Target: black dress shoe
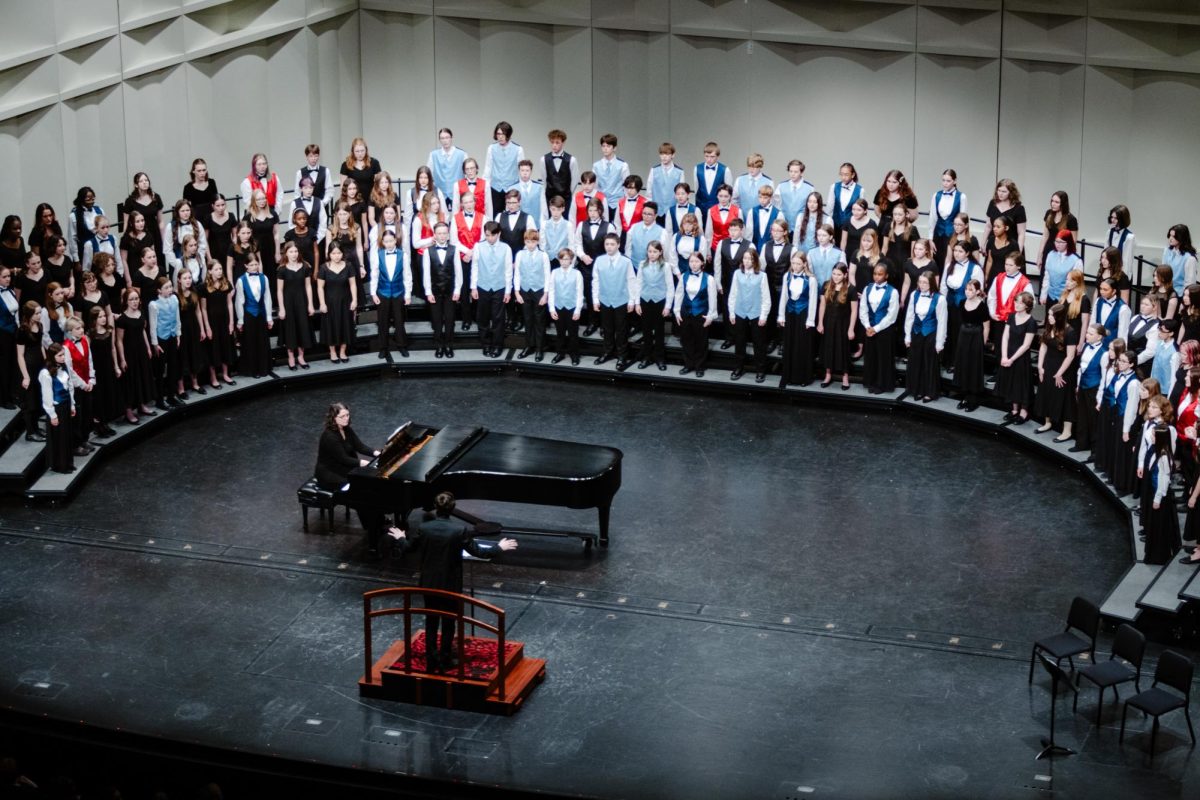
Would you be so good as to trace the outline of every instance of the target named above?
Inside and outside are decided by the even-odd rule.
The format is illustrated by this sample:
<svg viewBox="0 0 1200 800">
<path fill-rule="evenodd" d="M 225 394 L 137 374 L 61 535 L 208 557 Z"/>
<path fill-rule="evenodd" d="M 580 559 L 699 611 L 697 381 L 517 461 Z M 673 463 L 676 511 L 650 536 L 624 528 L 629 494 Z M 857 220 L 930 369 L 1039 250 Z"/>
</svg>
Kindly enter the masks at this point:
<svg viewBox="0 0 1200 800">
<path fill-rule="evenodd" d="M 524 359 L 533 353 L 533 348 L 526 347 L 519 352 L 517 358 L 520 359 Z"/>
<path fill-rule="evenodd" d="M 1078 444 L 1068 448 L 1068 452 L 1083 452 L 1088 450 L 1089 448 L 1083 446 Z"/>
<path fill-rule="evenodd" d="M 592 335 L 597 331 L 597 326 L 593 325 L 588 325 L 583 332 L 583 336 L 587 337 Z"/>
<path fill-rule="evenodd" d="M 566 354 L 562 353 L 557 353 L 551 360 L 551 364 L 557 364 L 561 362 L 566 359 Z"/>
<path fill-rule="evenodd" d="M 616 367 L 617 372 L 623 372 L 627 370 L 629 366 L 634 362 L 630 361 L 632 360 L 622 359 L 617 362 Z"/>
<path fill-rule="evenodd" d="M 221 379 L 225 382 L 224 383 L 228 385 L 232 386 L 236 385 L 236 380 L 232 379 L 233 378 L 227 379 Z"/>
<path fill-rule="evenodd" d="M 289 371 L 297 371 L 298 367 L 293 364 L 288 366 Z"/>
<path fill-rule="evenodd" d="M 1179 559 L 1179 563 L 1187 565 L 1200 565 L 1200 559 L 1192 559 L 1189 557 L 1184 557 Z"/>
<path fill-rule="evenodd" d="M 731 372 L 730 377 L 731 380 L 736 381 L 740 379 L 744 374 L 744 370 L 741 366 Z"/>
<path fill-rule="evenodd" d="M 639 370 L 645 369 L 652 363 L 648 360 L 641 360 L 637 365 Z"/>
<path fill-rule="evenodd" d="M 169 407 L 164 399 L 160 399 L 155 402 L 155 407 L 160 410 L 165 411 L 169 410 Z"/>
<path fill-rule="evenodd" d="M 667 367 L 666 363 L 664 362 L 658 362 L 657 364 L 657 368 L 661 371 L 666 371 Z"/>
<path fill-rule="evenodd" d="M 206 395 L 207 391 L 204 386 L 199 386 L 191 390 L 201 395 Z"/>
<path fill-rule="evenodd" d="M 460 330 L 464 331 L 468 331 L 470 329 L 470 325 L 469 323 L 465 321 L 461 323 Z"/>
<path fill-rule="evenodd" d="M 851 387 L 849 386 L 851 385 L 843 384 L 840 388 L 844 391 L 849 391 Z"/>
<path fill-rule="evenodd" d="M 453 348 L 445 348 L 445 358 L 455 358 L 455 353 Z"/>
<path fill-rule="evenodd" d="M 74 448 L 73 452 L 74 456 L 78 457 L 82 457 L 88 455 L 92 450 L 82 446 Z"/>
<path fill-rule="evenodd" d="M 1012 426 L 1020 426 L 1025 424 L 1029 421 L 1027 417 L 1022 417 L 1017 414 L 1012 422 Z"/>
<path fill-rule="evenodd" d="M 409 352 L 406 347 L 402 347 L 398 349 L 401 357 L 405 358 L 409 358 Z"/>
<path fill-rule="evenodd" d="M 376 357 L 382 360 L 387 358 L 387 352 L 385 351 L 380 351 Z"/>
<path fill-rule="evenodd" d="M 578 356 L 572 356 L 571 361 L 572 365 L 579 365 L 580 363 L 580 357 Z"/>
<path fill-rule="evenodd" d="M 535 361 L 541 363 L 544 359 L 544 351 L 537 351 L 535 355 Z"/>
<path fill-rule="evenodd" d="M 692 368 L 686 367 L 681 368 L 679 372 L 680 375 L 686 375 L 692 372 Z"/>
<path fill-rule="evenodd" d="M 757 383 L 763 383 L 765 380 L 765 374 L 760 372 L 756 374 L 755 381 Z"/>
<path fill-rule="evenodd" d="M 706 370 L 702 369 L 696 369 L 695 373 L 697 377 L 703 377 Z"/>
<path fill-rule="evenodd" d="M 39 433 L 27 433 L 25 436 L 25 440 L 31 442 L 46 442 L 46 437 Z"/>
<path fill-rule="evenodd" d="M 502 348 L 494 348 L 492 352 L 492 358 L 498 358 L 502 357 L 503 353 Z"/>
<path fill-rule="evenodd" d="M 310 364 L 306 362 L 304 363 L 299 364 L 300 369 L 303 370 L 307 370 L 310 368 Z"/>
<path fill-rule="evenodd" d="M 594 364 L 601 365 L 605 363 L 613 358 L 612 354 L 604 353 L 598 357 L 594 360 Z"/>
<path fill-rule="evenodd" d="M 956 408 L 960 410 L 967 408 L 967 402 L 964 398 L 957 403 Z"/>
<path fill-rule="evenodd" d="M 729 340 L 724 340 L 720 346 L 720 350 L 729 350 L 732 346 L 732 342 Z"/>
<path fill-rule="evenodd" d="M 820 385 L 823 389 L 829 387 L 832 383 L 832 378 L 825 380 L 821 381 Z"/>
<path fill-rule="evenodd" d="M 444 354 L 443 355 L 443 351 L 440 347 L 435 350 L 435 358 L 439 358 L 437 359 L 443 358 Z"/>
</svg>

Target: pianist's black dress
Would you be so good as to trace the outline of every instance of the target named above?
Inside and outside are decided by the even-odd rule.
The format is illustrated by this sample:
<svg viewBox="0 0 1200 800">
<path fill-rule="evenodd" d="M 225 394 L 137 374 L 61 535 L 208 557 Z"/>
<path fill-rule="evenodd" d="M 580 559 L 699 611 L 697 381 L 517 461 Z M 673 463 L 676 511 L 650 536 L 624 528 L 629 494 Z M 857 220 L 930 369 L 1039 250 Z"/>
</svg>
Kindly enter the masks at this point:
<svg viewBox="0 0 1200 800">
<path fill-rule="evenodd" d="M 359 454 L 371 458 L 374 452 L 360 441 L 351 426 L 347 426 L 344 430 L 344 436 L 339 431 L 326 429 L 322 432 L 319 444 L 318 458 L 314 473 L 317 480 L 322 488 L 335 492 L 346 483 L 350 471 L 359 466 Z"/>
</svg>

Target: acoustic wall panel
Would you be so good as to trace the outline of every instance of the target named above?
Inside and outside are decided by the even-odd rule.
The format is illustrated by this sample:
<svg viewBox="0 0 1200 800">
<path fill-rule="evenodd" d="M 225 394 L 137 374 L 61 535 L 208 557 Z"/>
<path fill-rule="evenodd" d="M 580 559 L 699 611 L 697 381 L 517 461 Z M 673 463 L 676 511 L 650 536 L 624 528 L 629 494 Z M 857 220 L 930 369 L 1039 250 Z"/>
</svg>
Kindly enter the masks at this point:
<svg viewBox="0 0 1200 800">
<path fill-rule="evenodd" d="M 106 200 L 103 205 L 116 221 L 116 205 L 130 191 L 132 176 L 125 153 L 126 137 L 125 112 L 121 86 L 114 85 L 104 89 L 77 97 L 61 104 L 63 143 L 62 157 L 68 191 L 72 199 L 78 186 L 90 185 Z M 161 180 L 170 177 L 167 170 L 175 167 L 158 153 L 151 152 L 146 166 L 137 170 L 156 168 L 151 174 Z M 163 197 L 174 196 L 183 183 L 168 179 Z"/>
<path fill-rule="evenodd" d="M 459 61 L 446 49 L 435 70 L 435 19 L 430 17 L 364 11 L 360 28 L 362 62 L 364 66 L 361 83 L 362 131 L 373 154 L 395 178 L 412 178 L 416 168 L 436 144 L 436 129 L 445 124 L 455 130 L 480 126 L 463 123 L 458 125 L 453 114 L 449 115 L 450 123 L 435 118 L 435 97 L 464 99 L 447 81 L 444 92 L 439 86 L 450 76 L 442 74 L 441 64 Z M 336 155 L 344 159 L 349 149 L 349 139 L 333 144 Z M 343 85 L 340 89 L 349 95 L 351 87 Z M 458 23 L 438 20 L 437 25 Z"/>
</svg>

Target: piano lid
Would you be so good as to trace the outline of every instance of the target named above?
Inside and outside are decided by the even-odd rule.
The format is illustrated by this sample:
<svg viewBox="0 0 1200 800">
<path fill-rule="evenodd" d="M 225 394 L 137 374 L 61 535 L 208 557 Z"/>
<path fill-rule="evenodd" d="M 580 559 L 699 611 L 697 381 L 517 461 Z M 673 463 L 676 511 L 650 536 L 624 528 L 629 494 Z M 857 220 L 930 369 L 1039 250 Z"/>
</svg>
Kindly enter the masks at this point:
<svg viewBox="0 0 1200 800">
<path fill-rule="evenodd" d="M 402 464 L 389 475 L 390 479 L 395 479 L 421 483 L 431 482 L 473 445 L 477 441 L 487 435 L 487 430 L 480 427 L 450 425 L 440 429 Z"/>
</svg>

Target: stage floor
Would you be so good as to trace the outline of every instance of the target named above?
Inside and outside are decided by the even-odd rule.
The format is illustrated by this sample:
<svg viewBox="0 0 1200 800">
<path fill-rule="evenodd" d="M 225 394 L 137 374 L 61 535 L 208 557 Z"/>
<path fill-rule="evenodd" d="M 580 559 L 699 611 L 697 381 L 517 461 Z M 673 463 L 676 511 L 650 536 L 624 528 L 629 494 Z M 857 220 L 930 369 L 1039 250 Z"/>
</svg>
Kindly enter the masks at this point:
<svg viewBox="0 0 1200 800">
<path fill-rule="evenodd" d="M 1182 720 L 1168 720 L 1151 770 L 1142 736 L 1117 747 L 1112 705 L 1100 730 L 1092 727 L 1095 692 L 1083 695 L 1077 717 L 1059 706 L 1059 735 L 1083 754 L 1050 767 L 1032 759 L 1050 716 L 1046 681 L 1025 682 L 1029 643 L 1059 628 L 1074 593 L 1100 600 L 1129 565 L 1128 532 L 1119 514 L 1081 477 L 985 435 L 890 416 L 508 376 L 386 379 L 299 390 L 205 413 L 107 461 L 68 507 L 0 508 L 0 629 L 7 707 L 178 739 L 363 768 L 556 792 L 621 797 L 785 797 L 810 786 L 818 797 L 1021 797 L 1032 789 L 1187 797 L 1200 783 Z M 617 446 L 625 452 L 623 485 L 613 508 L 612 547 L 587 558 L 575 540 L 525 540 L 510 563 L 473 566 L 480 597 L 508 609 L 511 634 L 548 663 L 547 680 L 515 718 L 501 719 L 359 699 L 361 591 L 413 579 L 409 562 L 366 563 L 357 524 L 302 534 L 294 490 L 310 473 L 323 412 L 333 398 L 349 402 L 361 437 L 379 443 L 400 421 L 477 423 L 495 430 Z M 594 529 L 595 513 L 465 502 L 464 509 L 513 524 Z"/>
</svg>

